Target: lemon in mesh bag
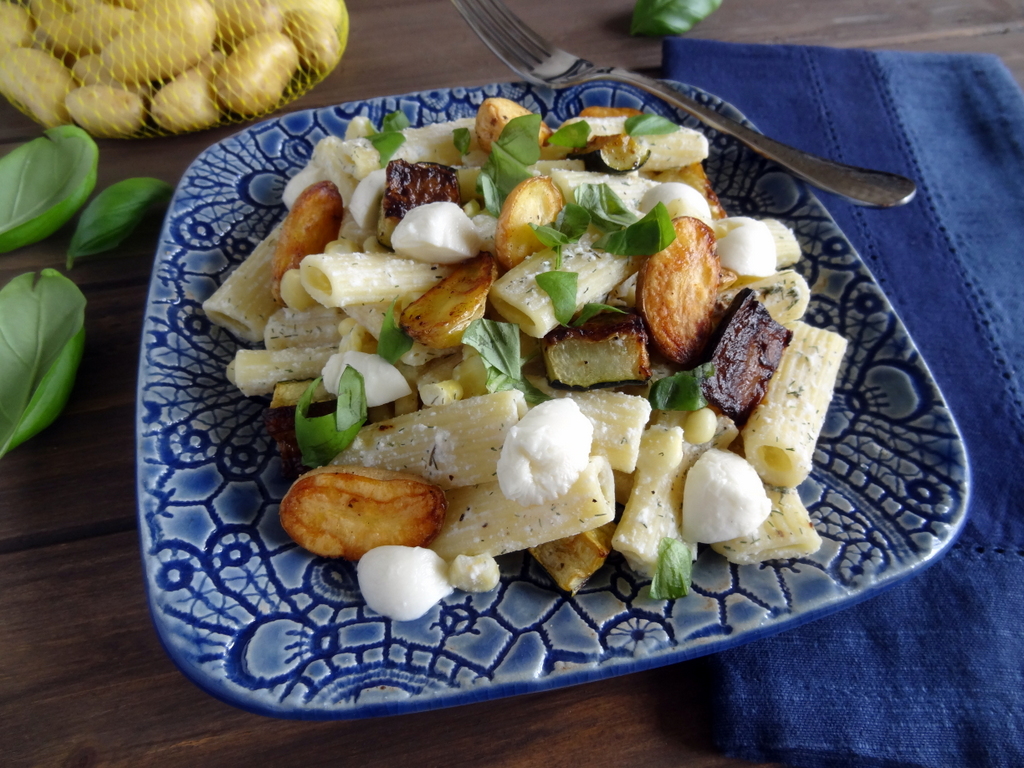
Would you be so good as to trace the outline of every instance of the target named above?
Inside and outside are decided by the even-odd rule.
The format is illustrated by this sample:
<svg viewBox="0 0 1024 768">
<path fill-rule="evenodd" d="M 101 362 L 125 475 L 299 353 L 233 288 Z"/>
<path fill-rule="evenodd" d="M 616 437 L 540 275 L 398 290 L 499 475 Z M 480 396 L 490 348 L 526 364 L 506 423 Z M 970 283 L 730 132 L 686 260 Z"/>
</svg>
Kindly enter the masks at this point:
<svg viewBox="0 0 1024 768">
<path fill-rule="evenodd" d="M 339 62 L 348 38 L 348 13 L 343 0 L 27 0 L 0 0 L 0 92 L 19 108 L 47 127 L 74 122 L 97 137 L 147 136 L 191 131 L 266 114 L 299 96 L 325 77 Z"/>
</svg>

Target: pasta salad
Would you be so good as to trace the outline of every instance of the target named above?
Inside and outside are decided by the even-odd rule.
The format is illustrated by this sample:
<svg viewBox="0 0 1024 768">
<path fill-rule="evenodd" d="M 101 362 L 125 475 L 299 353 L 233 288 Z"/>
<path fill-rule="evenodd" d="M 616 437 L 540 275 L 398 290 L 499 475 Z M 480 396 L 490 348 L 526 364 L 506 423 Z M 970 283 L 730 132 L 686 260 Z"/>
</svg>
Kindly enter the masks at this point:
<svg viewBox="0 0 1024 768">
<path fill-rule="evenodd" d="M 591 107 L 554 131 L 518 103 L 496 98 L 483 101 L 475 117 L 411 129 L 400 111 L 387 116 L 378 131 L 365 117 L 351 120 L 344 138 L 326 137 L 284 191 L 289 215 L 203 305 L 211 320 L 265 349 L 239 349 L 226 374 L 247 396 L 273 395 L 265 419 L 294 483 L 280 505 L 281 524 L 296 543 L 315 554 L 358 561 L 359 586 L 370 607 L 396 620 L 415 620 L 453 589 L 488 591 L 498 584 L 497 556 L 527 548 L 563 590 L 575 593 L 614 550 L 640 575 L 652 578 L 652 598 L 684 597 L 698 544 L 707 544 L 734 563 L 746 564 L 813 553 L 821 541 L 795 489 L 806 477 L 847 343 L 839 335 L 803 323 L 810 287 L 792 267 L 802 255 L 795 237 L 781 222 L 728 216 L 702 169 L 709 147 L 703 134 L 631 109 Z"/>
</svg>

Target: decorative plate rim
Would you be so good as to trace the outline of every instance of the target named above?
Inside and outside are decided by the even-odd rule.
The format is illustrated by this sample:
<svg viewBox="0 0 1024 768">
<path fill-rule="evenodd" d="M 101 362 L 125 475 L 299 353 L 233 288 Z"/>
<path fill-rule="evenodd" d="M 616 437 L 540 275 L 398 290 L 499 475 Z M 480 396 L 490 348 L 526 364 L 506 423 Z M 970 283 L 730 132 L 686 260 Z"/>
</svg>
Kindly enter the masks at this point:
<svg viewBox="0 0 1024 768">
<path fill-rule="evenodd" d="M 713 130 L 703 129 L 711 140 L 714 161 L 723 167 L 744 168 L 745 170 L 729 183 L 739 180 L 747 197 L 766 194 L 770 214 L 773 205 L 787 207 L 792 217 L 802 216 L 815 225 L 814 241 L 824 249 L 827 243 L 838 248 L 837 255 L 813 253 L 814 272 L 821 280 L 823 276 L 835 277 L 830 270 L 820 266 L 834 259 L 870 289 L 868 297 L 857 300 L 867 302 L 867 309 L 885 318 L 886 325 L 894 335 L 892 355 L 900 364 L 885 372 L 892 380 L 879 386 L 892 398 L 894 393 L 906 395 L 899 380 L 901 365 L 907 364 L 903 373 L 923 390 L 917 392 L 918 398 L 929 398 L 930 407 L 923 415 L 935 418 L 939 460 L 948 463 L 948 492 L 950 503 L 945 512 L 935 514 L 931 532 L 923 528 L 920 543 L 911 540 L 908 551 L 919 545 L 924 553 L 899 563 L 892 552 L 885 552 L 894 562 L 875 577 L 849 575 L 849 584 L 831 583 L 833 592 L 823 599 L 808 601 L 807 607 L 798 610 L 799 597 L 786 610 L 780 612 L 756 590 L 772 588 L 758 582 L 755 570 L 744 571 L 738 576 L 737 567 L 725 565 L 735 592 L 725 591 L 716 609 L 726 614 L 731 609 L 725 605 L 731 596 L 749 597 L 744 579 L 753 579 L 759 585 L 753 589 L 755 606 L 759 599 L 768 617 L 757 620 L 756 612 L 738 631 L 716 632 L 713 623 L 707 625 L 707 634 L 702 637 L 699 630 L 680 643 L 671 632 L 676 617 L 673 603 L 662 606 L 662 615 L 653 633 L 662 632 L 665 640 L 650 653 L 641 647 L 645 629 L 638 630 L 641 637 L 634 645 L 633 657 L 617 654 L 579 662 L 556 661 L 543 674 L 528 675 L 529 665 L 503 677 L 497 671 L 507 659 L 476 679 L 489 682 L 465 684 L 462 680 L 430 687 L 438 681 L 430 678 L 417 693 L 402 688 L 409 681 L 388 679 L 390 657 L 353 664 L 366 674 L 368 682 L 355 693 L 349 704 L 342 694 L 333 702 L 313 697 L 312 700 L 272 692 L 280 686 L 272 674 L 263 688 L 246 689 L 233 677 L 237 673 L 237 663 L 250 664 L 244 658 L 237 663 L 233 668 L 228 657 L 243 642 L 247 647 L 256 642 L 256 634 L 267 626 L 255 620 L 246 626 L 255 626 L 251 634 L 241 630 L 230 641 L 224 640 L 223 660 L 196 650 L 205 643 L 217 645 L 197 629 L 190 637 L 187 626 L 197 627 L 204 624 L 194 617 L 184 617 L 171 595 L 190 590 L 200 595 L 228 596 L 229 589 L 205 593 L 191 586 L 196 579 L 209 578 L 210 574 L 198 573 L 190 561 L 216 562 L 215 548 L 224 544 L 210 534 L 206 552 L 188 552 L 176 560 L 161 559 L 169 540 L 155 537 L 165 519 L 174 519 L 167 511 L 168 500 L 174 500 L 176 490 L 189 491 L 193 479 L 186 477 L 177 486 L 170 481 L 186 474 L 178 457 L 187 453 L 188 446 L 181 446 L 183 454 L 169 453 L 166 445 L 157 444 L 161 439 L 168 440 L 168 427 L 160 427 L 164 414 L 154 403 L 154 391 L 174 393 L 176 385 L 161 379 L 161 355 L 171 357 L 177 348 L 169 344 L 156 344 L 149 341 L 161 338 L 166 342 L 173 337 L 173 345 L 195 343 L 199 335 L 187 336 L 188 325 L 174 326 L 167 312 L 180 307 L 195 307 L 201 299 L 196 296 L 206 291 L 207 296 L 215 278 L 223 276 L 230 260 L 226 253 L 242 241 L 221 240 L 234 230 L 207 233 L 213 245 L 208 249 L 184 249 L 175 240 L 184 220 L 193 226 L 196 219 L 190 207 L 196 199 L 188 186 L 210 169 L 216 157 L 247 145 L 258 147 L 262 138 L 273 146 L 270 151 L 280 151 L 289 127 L 307 130 L 308 125 L 337 129 L 346 122 L 345 114 L 382 114 L 395 108 L 411 107 L 429 113 L 427 106 L 457 98 L 468 104 L 488 96 L 503 95 L 532 103 L 535 110 L 556 105 L 564 110 L 572 101 L 641 105 L 691 125 L 697 124 L 663 103 L 627 85 L 598 83 L 559 92 L 533 88 L 523 83 L 491 84 L 477 88 L 436 89 L 422 92 L 370 99 L 318 109 L 293 112 L 250 126 L 206 148 L 186 169 L 166 215 L 146 305 L 137 391 L 137 485 L 138 485 L 139 534 L 148 606 L 161 643 L 173 661 L 195 684 L 217 698 L 257 714 L 298 719 L 346 719 L 410 712 L 507 696 L 525 692 L 548 690 L 678 662 L 709 653 L 720 651 L 789 629 L 873 597 L 937 561 L 954 542 L 966 518 L 969 470 L 959 431 L 927 367 L 877 283 L 829 215 L 803 184 L 750 153 L 729 137 L 718 136 Z M 616 578 L 631 580 L 628 621 L 657 614 L 649 606 L 660 601 L 642 601 L 637 581 L 647 581 L 622 575 L 630 572 L 623 564 L 614 568 L 593 588 L 589 584 L 580 595 L 615 594 Z M 267 182 L 251 182 L 258 188 L 254 194 L 269 197 L 268 211 L 274 208 L 272 195 L 280 193 L 280 180 L 298 170 L 297 159 L 276 155 L 282 159 L 274 173 L 263 167 L 247 167 L 243 159 L 234 170 L 257 172 L 256 176 L 277 173 L 280 178 L 267 186 Z M 497 606 L 483 607 L 498 614 L 512 585 L 536 586 L 528 561 L 516 562 L 504 569 Z M 164 270 L 173 273 L 176 266 L 201 253 L 206 266 L 216 263 L 217 267 L 206 273 L 189 271 L 187 284 L 174 286 L 164 278 Z M 751 124 L 734 107 L 698 89 L 672 82 L 671 86 L 687 91 L 711 107 Z M 387 625 L 389 637 L 400 629 L 363 608 L 351 626 Z M 710 567 L 711 580 L 725 578 L 720 564 L 708 566 L 709 554 L 703 554 L 697 567 Z M 816 504 L 824 504 L 823 495 L 834 489 L 817 481 L 823 471 L 817 460 L 813 483 L 821 486 Z M 168 576 L 168 562 L 187 570 L 191 580 L 183 588 L 180 583 L 184 576 Z M 801 565 L 809 570 L 809 563 L 794 561 L 791 567 L 793 584 L 802 583 L 798 577 Z M 680 613 L 687 614 L 695 601 L 696 595 L 678 601 Z M 224 522 L 217 531 L 223 528 L 229 538 L 232 532 L 243 531 L 243 524 L 234 527 Z M 388 683 L 375 699 L 375 675 Z M 456 593 L 456 599 L 464 599 L 468 610 L 475 610 L 474 599 Z M 306 554 L 305 571 L 312 571 L 318 560 Z M 261 538 L 259 553 L 269 563 L 272 559 Z M 534 629 L 523 630 L 523 636 L 544 630 L 546 623 L 535 624 Z M 180 404 L 186 410 L 189 405 L 196 407 L 203 399 L 185 400 Z M 785 594 L 784 578 L 774 566 L 780 589 Z M 257 485 L 265 481 L 265 473 L 251 475 Z M 450 642 L 455 635 L 442 633 L 439 643 Z M 160 460 L 168 455 L 175 457 L 177 473 L 167 460 Z M 257 525 L 265 522 L 253 522 L 248 532 L 258 537 Z M 291 631 L 304 642 L 302 626 Z M 816 516 L 819 528 L 833 524 Z M 221 572 L 235 566 L 222 559 Z M 197 321 L 193 315 L 182 314 L 188 323 Z M 276 551 L 273 557 L 287 557 L 286 550 Z M 250 573 L 245 579 L 254 584 L 259 579 Z M 212 512 L 217 503 L 213 499 L 206 501 Z M 443 630 L 443 612 L 436 624 Z M 757 566 L 743 566 L 744 569 L 766 570 Z M 570 603 L 564 596 L 558 599 L 561 605 Z M 210 630 L 210 636 L 218 635 L 219 627 Z M 764 189 L 749 189 L 763 182 Z M 850 411 L 864 418 L 865 411 Z M 338 646 L 339 653 L 352 646 Z M 559 634 L 557 625 L 550 633 Z M 814 589 L 825 588 L 815 582 Z M 432 613 L 426 621 L 437 619 Z M 921 494 L 935 489 L 920 489 Z M 318 656 L 311 665 L 323 660 Z M 332 569 L 324 565 L 324 574 Z M 271 136 L 276 130 L 282 137 Z M 732 187 L 722 197 L 729 197 Z M 237 540 L 231 546 L 241 547 Z M 187 391 L 187 383 L 179 386 Z M 885 531 L 886 535 L 894 535 L 893 531 Z M 221 450 L 219 443 L 212 450 Z M 831 453 L 828 460 L 837 460 Z M 884 512 L 874 513 L 884 518 Z M 546 596 L 537 599 L 544 603 Z"/>
</svg>

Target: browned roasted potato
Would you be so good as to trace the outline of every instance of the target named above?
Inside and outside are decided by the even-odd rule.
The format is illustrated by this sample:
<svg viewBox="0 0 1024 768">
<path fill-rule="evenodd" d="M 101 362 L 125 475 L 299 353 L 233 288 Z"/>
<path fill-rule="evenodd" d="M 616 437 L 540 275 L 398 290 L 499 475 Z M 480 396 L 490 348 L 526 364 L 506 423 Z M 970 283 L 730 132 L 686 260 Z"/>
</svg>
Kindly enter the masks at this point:
<svg viewBox="0 0 1024 768">
<path fill-rule="evenodd" d="M 545 248 L 529 224 L 551 225 L 565 204 L 562 193 L 549 176 L 538 176 L 525 180 L 515 187 L 506 199 L 497 222 L 494 240 L 496 257 L 505 270 L 513 268 L 528 256 Z"/>
<path fill-rule="evenodd" d="M 484 100 L 477 111 L 475 129 L 479 146 L 484 152 L 490 152 L 492 143 L 499 138 L 503 129 L 512 119 L 526 115 L 532 114 L 529 110 L 515 102 L 507 99 L 494 97 Z M 542 121 L 539 131 L 538 140 L 540 144 L 545 143 L 553 131 Z"/>
<path fill-rule="evenodd" d="M 478 256 L 456 265 L 451 273 L 404 309 L 400 318 L 400 326 L 410 337 L 428 347 L 437 348 L 451 348 L 461 344 L 463 333 L 470 323 L 484 315 L 488 293 L 492 284 L 497 278 L 497 266 L 492 255 L 483 251 Z"/>
<path fill-rule="evenodd" d="M 639 271 L 636 295 L 637 306 L 647 325 L 656 348 L 666 357 L 685 367 L 696 360 L 712 331 L 712 318 L 720 276 L 720 265 L 713 231 L 699 220 L 691 217 L 680 217 L 673 220 L 676 238 L 668 248 L 650 257 Z"/>
<path fill-rule="evenodd" d="M 397 225 L 410 209 L 433 202 L 452 202 L 460 205 L 461 199 L 457 172 L 450 167 L 434 163 L 409 163 L 400 159 L 391 161 L 387 164 L 385 185 L 378 222 L 378 241 L 385 246 L 391 247 L 391 235 Z"/>
<path fill-rule="evenodd" d="M 281 279 L 288 270 L 298 268 L 301 261 L 307 255 L 321 253 L 330 241 L 337 239 L 344 212 L 343 200 L 336 186 L 331 181 L 320 181 L 306 188 L 298 197 L 283 224 L 273 257 L 273 275 L 272 290 L 275 300 L 281 303 L 280 286 Z"/>
<path fill-rule="evenodd" d="M 443 490 L 415 475 L 374 468 L 328 465 L 311 471 L 297 479 L 280 504 L 280 521 L 287 534 L 303 548 L 317 555 L 357 560 L 368 550 L 383 545 L 426 546 L 436 537 L 445 518 L 447 503 Z"/>
<path fill-rule="evenodd" d="M 706 174 L 702 163 L 697 162 L 680 168 L 662 172 L 656 175 L 656 180 L 660 182 L 679 182 L 687 184 L 700 192 L 708 202 L 713 219 L 722 219 L 728 216 L 717 195 L 714 191 Z"/>
<path fill-rule="evenodd" d="M 779 364 L 784 350 L 792 338 L 792 332 L 775 321 L 752 289 L 746 288 L 739 292 L 707 345 L 712 352 L 704 356 L 714 365 L 715 374 L 702 382 L 702 391 L 706 399 L 732 419 L 741 428 L 764 396 L 769 382 Z"/>
<path fill-rule="evenodd" d="M 604 563 L 612 548 L 611 543 L 616 524 L 611 522 L 590 531 L 546 543 L 530 549 L 530 553 L 545 569 L 561 589 L 575 595 L 585 583 Z"/>
<path fill-rule="evenodd" d="M 583 118 L 590 117 L 598 118 L 611 117 L 625 117 L 640 116 L 642 112 L 633 108 L 623 107 L 589 106 L 580 111 L 578 116 Z"/>
<path fill-rule="evenodd" d="M 586 389 L 594 387 L 645 383 L 651 376 L 650 361 L 647 348 L 648 337 L 641 316 L 634 314 L 602 313 L 578 327 L 559 326 L 547 334 L 541 342 L 549 383 L 558 388 Z"/>
</svg>

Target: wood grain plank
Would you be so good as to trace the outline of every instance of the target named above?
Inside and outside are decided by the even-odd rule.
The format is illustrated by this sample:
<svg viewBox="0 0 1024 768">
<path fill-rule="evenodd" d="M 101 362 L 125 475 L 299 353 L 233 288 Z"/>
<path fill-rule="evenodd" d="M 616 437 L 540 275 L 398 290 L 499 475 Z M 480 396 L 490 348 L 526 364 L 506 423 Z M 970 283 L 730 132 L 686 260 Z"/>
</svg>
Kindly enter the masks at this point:
<svg viewBox="0 0 1024 768">
<path fill-rule="evenodd" d="M 557 766 L 642 764 L 650 767 L 687 765 L 696 768 L 737 768 L 751 764 L 717 756 L 711 741 L 707 707 L 709 681 L 698 660 L 620 678 L 464 707 L 352 722 L 308 722 L 277 720 L 249 714 L 213 699 L 184 678 L 164 654 L 148 616 L 135 535 L 122 533 L 33 551 L 0 555 L 0 720 L 4 765 L 91 766 L 199 766 L 430 765 L 550 768 Z"/>
</svg>

